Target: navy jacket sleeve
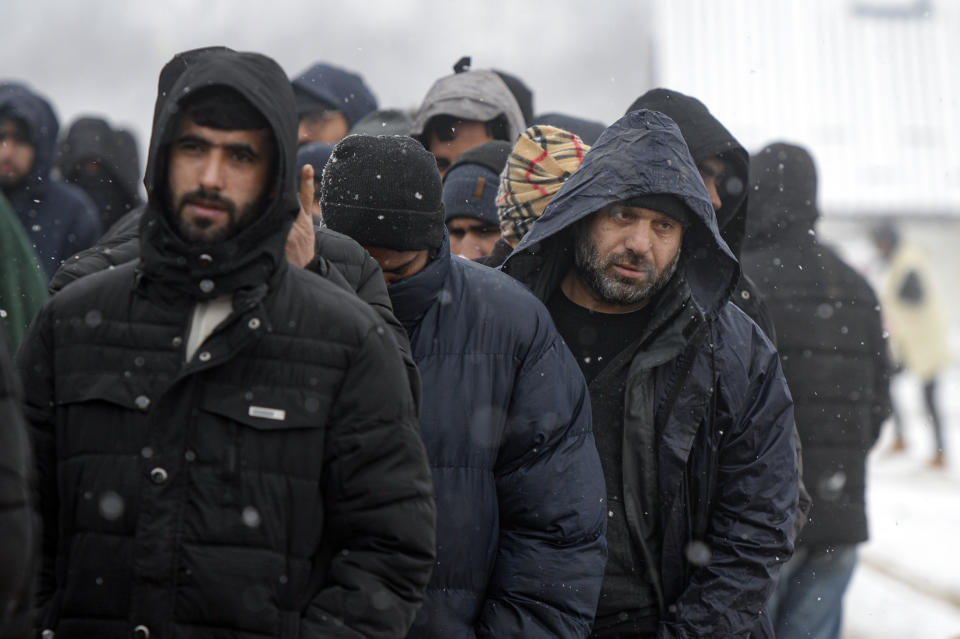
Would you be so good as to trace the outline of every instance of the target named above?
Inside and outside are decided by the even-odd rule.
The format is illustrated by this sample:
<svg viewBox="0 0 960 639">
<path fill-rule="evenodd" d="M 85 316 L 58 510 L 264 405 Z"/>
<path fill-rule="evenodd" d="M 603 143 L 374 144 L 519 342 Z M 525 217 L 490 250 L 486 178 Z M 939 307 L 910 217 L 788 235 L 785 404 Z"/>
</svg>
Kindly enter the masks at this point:
<svg viewBox="0 0 960 639">
<path fill-rule="evenodd" d="M 579 368 L 547 317 L 542 317 L 535 342 L 521 365 L 508 411 L 507 426 L 496 469 L 500 516 L 499 548 L 483 611 L 475 627 L 477 637 L 587 637 L 593 622 L 606 560 L 605 521 L 605 485 L 591 427 L 591 410 L 587 388 Z"/>
<path fill-rule="evenodd" d="M 747 638 L 760 621 L 759 617 L 782 565 L 793 553 L 792 530 L 798 507 L 798 480 L 793 403 L 775 350 L 752 322 L 741 331 L 753 333 L 732 340 L 744 348 L 720 347 L 716 358 L 719 378 L 717 472 L 712 511 L 704 540 L 710 551 L 709 561 L 693 570 L 687 587 L 660 628 L 660 639 L 703 637 Z"/>
</svg>

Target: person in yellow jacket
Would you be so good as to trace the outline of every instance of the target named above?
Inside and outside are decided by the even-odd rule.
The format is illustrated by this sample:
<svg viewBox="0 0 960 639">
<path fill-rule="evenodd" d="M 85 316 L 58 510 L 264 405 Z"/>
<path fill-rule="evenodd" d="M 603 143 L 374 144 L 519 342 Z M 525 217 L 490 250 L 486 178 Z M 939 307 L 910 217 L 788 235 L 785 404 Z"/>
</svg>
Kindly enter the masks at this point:
<svg viewBox="0 0 960 639">
<path fill-rule="evenodd" d="M 937 375 L 951 363 L 945 319 L 922 251 L 902 241 L 898 232 L 892 225 L 882 225 L 872 232 L 874 244 L 887 266 L 886 276 L 880 292 L 881 304 L 889 330 L 891 348 L 894 359 L 921 381 L 926 410 L 933 428 L 936 448 L 930 466 L 941 467 L 945 464 L 942 420 L 936 402 Z M 895 451 L 905 448 L 901 418 L 894 410 L 894 421 L 896 432 Z"/>
</svg>

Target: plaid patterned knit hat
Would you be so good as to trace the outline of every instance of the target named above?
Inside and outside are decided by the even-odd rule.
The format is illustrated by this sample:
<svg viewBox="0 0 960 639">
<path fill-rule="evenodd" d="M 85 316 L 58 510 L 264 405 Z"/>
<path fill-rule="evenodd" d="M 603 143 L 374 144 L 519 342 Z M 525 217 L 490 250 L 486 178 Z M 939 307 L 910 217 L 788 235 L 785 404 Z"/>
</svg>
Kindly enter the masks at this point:
<svg viewBox="0 0 960 639">
<path fill-rule="evenodd" d="M 567 178 L 578 168 L 590 147 L 584 144 L 579 137 L 565 130 L 549 126 L 531 126 L 521 136 L 516 143 L 501 176 L 498 194 L 496 200 L 502 235 L 511 245 L 516 245 L 529 230 Z"/>
</svg>

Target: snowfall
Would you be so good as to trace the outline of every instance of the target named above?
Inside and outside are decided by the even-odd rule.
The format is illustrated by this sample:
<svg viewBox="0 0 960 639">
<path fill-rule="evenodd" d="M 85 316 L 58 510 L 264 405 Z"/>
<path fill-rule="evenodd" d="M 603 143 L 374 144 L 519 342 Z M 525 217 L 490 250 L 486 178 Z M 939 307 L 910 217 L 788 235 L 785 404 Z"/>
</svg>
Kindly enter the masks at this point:
<svg viewBox="0 0 960 639">
<path fill-rule="evenodd" d="M 957 450 L 960 444 L 960 369 L 951 368 L 941 378 L 938 396 L 943 414 L 947 452 L 947 466 L 943 469 L 928 468 L 933 449 L 932 431 L 922 409 L 921 391 L 916 380 L 902 374 L 893 384 L 894 400 L 904 413 L 907 450 L 891 454 L 892 427 L 889 423 L 869 459 L 867 497 L 871 539 L 860 547 L 860 560 L 844 602 L 844 639 L 960 639 L 960 455 Z"/>
</svg>

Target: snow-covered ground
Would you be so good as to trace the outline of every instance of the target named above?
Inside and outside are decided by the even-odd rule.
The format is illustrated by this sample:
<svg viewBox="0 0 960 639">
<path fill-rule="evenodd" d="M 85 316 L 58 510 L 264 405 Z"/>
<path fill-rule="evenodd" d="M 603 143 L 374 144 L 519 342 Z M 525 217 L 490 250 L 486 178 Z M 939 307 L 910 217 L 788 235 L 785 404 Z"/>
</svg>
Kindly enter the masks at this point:
<svg viewBox="0 0 960 639">
<path fill-rule="evenodd" d="M 908 448 L 903 453 L 891 454 L 892 428 L 889 423 L 869 462 L 868 505 L 871 539 L 861 547 L 860 561 L 845 600 L 844 639 L 960 639 L 960 427 L 960 369 L 949 369 L 940 380 L 939 396 L 944 418 L 948 462 L 946 469 L 936 470 L 927 467 L 933 447 L 931 430 L 923 414 L 919 387 L 915 380 L 901 376 L 894 385 L 894 398 L 903 411 Z"/>
</svg>

